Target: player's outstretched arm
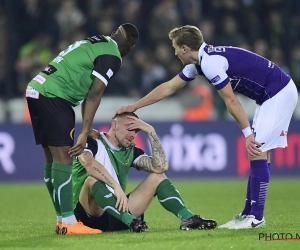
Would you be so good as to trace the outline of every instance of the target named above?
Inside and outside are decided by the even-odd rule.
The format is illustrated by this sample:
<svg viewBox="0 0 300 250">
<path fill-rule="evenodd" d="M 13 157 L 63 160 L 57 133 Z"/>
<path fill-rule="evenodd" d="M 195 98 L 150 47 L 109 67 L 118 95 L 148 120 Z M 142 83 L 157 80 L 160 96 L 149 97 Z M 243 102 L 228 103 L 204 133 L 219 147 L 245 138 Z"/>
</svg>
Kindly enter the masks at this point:
<svg viewBox="0 0 300 250">
<path fill-rule="evenodd" d="M 94 118 L 96 112 L 100 104 L 101 99 L 106 86 L 102 81 L 97 78 L 95 78 L 95 80 L 84 102 L 84 105 L 82 109 L 82 115 L 83 119 L 82 124 L 82 130 L 78 137 L 76 144 L 72 147 L 70 148 L 69 153 L 70 156 L 76 156 L 82 153 L 85 146 L 87 136 L 92 129 L 92 125 Z"/>
<path fill-rule="evenodd" d="M 127 125 L 128 125 L 127 129 L 130 130 L 134 130 L 139 129 L 148 134 L 148 137 L 151 145 L 152 151 L 152 156 L 146 156 L 142 157 L 137 161 L 136 166 L 137 169 L 142 170 L 149 172 L 156 173 L 163 173 L 167 171 L 168 169 L 168 164 L 165 151 L 156 133 L 156 132 L 152 126 L 137 118 L 132 116 L 127 116 L 127 117 L 130 121 Z"/>
<path fill-rule="evenodd" d="M 150 105 L 155 103 L 171 95 L 186 84 L 187 83 L 183 80 L 177 75 L 178 76 L 176 76 L 170 80 L 161 84 L 154 89 L 148 94 L 133 104 L 119 108 L 116 112 L 114 116 L 117 114 L 120 114 L 126 112 L 133 112 L 142 107 Z"/>
<path fill-rule="evenodd" d="M 117 198 L 116 207 L 119 210 L 123 209 L 123 212 L 128 212 L 128 205 L 127 198 L 124 192 L 120 186 L 113 178 L 102 164 L 95 160 L 90 152 L 83 152 L 78 158 L 79 162 L 84 166 L 87 171 L 89 175 L 113 188 L 116 198 Z"/>
</svg>

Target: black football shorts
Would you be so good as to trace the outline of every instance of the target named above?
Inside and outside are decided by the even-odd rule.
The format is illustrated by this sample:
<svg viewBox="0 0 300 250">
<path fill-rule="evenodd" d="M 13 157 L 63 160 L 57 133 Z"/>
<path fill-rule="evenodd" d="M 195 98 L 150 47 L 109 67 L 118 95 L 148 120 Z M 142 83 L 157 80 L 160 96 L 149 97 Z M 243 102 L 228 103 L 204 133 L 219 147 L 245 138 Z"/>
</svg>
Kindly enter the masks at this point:
<svg viewBox="0 0 300 250">
<path fill-rule="evenodd" d="M 75 114 L 71 103 L 63 99 L 57 97 L 55 98 L 48 98 L 40 94 L 38 99 L 27 97 L 27 101 L 33 129 L 35 138 L 36 144 L 42 144 L 43 147 L 48 146 L 74 146 Z"/>
<path fill-rule="evenodd" d="M 87 214 L 82 206 L 78 200 L 78 202 L 76 208 L 74 209 L 74 213 L 76 217 L 77 220 L 82 222 L 85 225 L 89 227 L 102 230 L 104 232 L 111 232 L 115 231 L 128 230 L 128 226 L 121 221 L 111 215 L 105 211 L 101 217 L 95 217 L 88 214 Z M 137 219 L 144 221 L 144 214 L 143 214 Z M 130 193 L 126 196 L 129 197 Z"/>
</svg>

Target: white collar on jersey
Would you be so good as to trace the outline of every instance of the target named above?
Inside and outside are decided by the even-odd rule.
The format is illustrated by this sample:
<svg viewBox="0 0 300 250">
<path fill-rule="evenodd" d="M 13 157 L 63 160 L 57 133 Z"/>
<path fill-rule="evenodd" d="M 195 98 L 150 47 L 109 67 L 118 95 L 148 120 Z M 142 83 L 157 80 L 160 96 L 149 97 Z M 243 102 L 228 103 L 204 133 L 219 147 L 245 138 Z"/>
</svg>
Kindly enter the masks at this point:
<svg viewBox="0 0 300 250">
<path fill-rule="evenodd" d="M 116 151 L 120 151 L 121 149 L 122 148 L 118 148 L 113 145 L 112 144 L 107 138 L 106 135 L 106 133 L 102 132 L 100 132 L 101 137 L 103 138 L 110 147 L 112 149 Z"/>
<path fill-rule="evenodd" d="M 198 56 L 199 64 L 203 55 L 204 49 L 204 48 L 207 44 L 204 42 L 203 42 L 199 49 L 198 54 Z"/>
</svg>

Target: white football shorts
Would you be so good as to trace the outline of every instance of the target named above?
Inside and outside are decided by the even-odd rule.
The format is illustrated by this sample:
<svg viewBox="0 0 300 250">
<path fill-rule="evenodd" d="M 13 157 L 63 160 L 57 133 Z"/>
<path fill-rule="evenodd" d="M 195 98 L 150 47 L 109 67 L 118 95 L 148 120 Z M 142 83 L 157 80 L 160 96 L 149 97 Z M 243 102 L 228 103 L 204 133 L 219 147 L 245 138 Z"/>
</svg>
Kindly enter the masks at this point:
<svg viewBox="0 0 300 250">
<path fill-rule="evenodd" d="M 276 148 L 283 148 L 287 147 L 287 137 L 288 129 L 292 116 L 297 104 L 298 99 L 298 95 L 296 87 L 292 79 L 283 89 L 270 99 L 266 101 L 261 105 L 257 105 L 256 108 L 253 120 L 252 128 L 255 135 L 255 140 L 261 143 L 264 143 L 260 149 L 264 152 Z"/>
</svg>

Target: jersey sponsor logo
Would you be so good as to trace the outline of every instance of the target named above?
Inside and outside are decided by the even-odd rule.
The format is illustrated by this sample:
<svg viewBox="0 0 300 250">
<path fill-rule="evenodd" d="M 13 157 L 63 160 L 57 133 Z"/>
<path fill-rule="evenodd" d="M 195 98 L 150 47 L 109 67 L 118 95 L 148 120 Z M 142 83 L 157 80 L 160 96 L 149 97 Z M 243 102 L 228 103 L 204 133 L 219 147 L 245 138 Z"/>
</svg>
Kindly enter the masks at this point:
<svg viewBox="0 0 300 250">
<path fill-rule="evenodd" d="M 265 143 L 266 142 L 262 142 L 261 145 L 256 145 L 256 148 L 261 148 Z"/>
<path fill-rule="evenodd" d="M 226 51 L 225 47 L 219 46 L 215 47 L 211 46 L 209 46 L 207 51 L 209 52 L 207 53 L 216 52 L 218 53 L 219 52 L 225 52 Z"/>
<path fill-rule="evenodd" d="M 109 194 L 104 196 L 105 198 L 109 198 L 113 196 L 113 194 L 111 193 Z"/>
<path fill-rule="evenodd" d="M 194 134 L 194 135 L 184 131 L 185 127 L 181 124 L 173 124 L 170 128 L 170 133 L 161 136 L 161 141 L 164 147 L 170 165 L 170 169 L 175 172 L 185 172 L 193 170 L 201 172 L 202 171 L 210 171 L 214 172 L 223 171 L 226 167 L 228 163 L 227 157 L 228 153 L 228 147 L 224 136 L 218 133 L 198 134 Z"/>
<path fill-rule="evenodd" d="M 60 63 L 62 60 L 63 62 L 63 57 L 67 55 L 69 53 L 73 51 L 79 47 L 83 44 L 87 43 L 88 42 L 83 40 L 81 41 L 77 41 L 73 44 L 69 45 L 67 49 L 63 51 L 61 51 L 57 57 L 53 60 L 53 62 Z"/>
<path fill-rule="evenodd" d="M 102 42 L 108 42 L 106 38 L 104 36 L 100 35 L 95 35 L 97 36 L 88 37 L 86 40 L 90 41 L 92 44 Z"/>
<path fill-rule="evenodd" d="M 211 80 L 212 83 L 216 83 L 217 82 L 222 78 L 218 75 L 216 76 L 212 79 Z"/>
<path fill-rule="evenodd" d="M 251 227 L 253 228 L 257 227 L 265 221 L 258 222 L 260 223 L 254 223 L 252 220 Z"/>
<path fill-rule="evenodd" d="M 26 93 L 26 97 L 34 98 L 35 99 L 39 99 L 39 92 L 33 88 L 29 86 L 27 86 Z"/>
<path fill-rule="evenodd" d="M 280 136 L 287 136 L 287 131 L 282 130 L 282 133 L 281 131 Z"/>
<path fill-rule="evenodd" d="M 110 78 L 113 76 L 114 72 L 110 69 L 106 72 L 106 75 Z"/>
<path fill-rule="evenodd" d="M 268 61 L 268 67 L 270 68 L 274 68 L 274 63 L 270 61 Z"/>
<path fill-rule="evenodd" d="M 57 69 L 52 65 L 48 65 L 42 72 L 48 75 L 50 75 L 57 71 Z"/>
<path fill-rule="evenodd" d="M 44 76 L 38 75 L 34 77 L 33 80 L 39 82 L 37 83 L 43 84 L 46 80 L 46 78 L 42 77 Z"/>
</svg>

